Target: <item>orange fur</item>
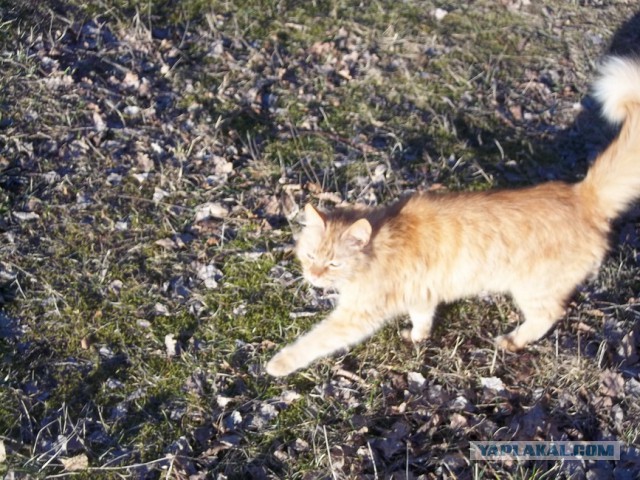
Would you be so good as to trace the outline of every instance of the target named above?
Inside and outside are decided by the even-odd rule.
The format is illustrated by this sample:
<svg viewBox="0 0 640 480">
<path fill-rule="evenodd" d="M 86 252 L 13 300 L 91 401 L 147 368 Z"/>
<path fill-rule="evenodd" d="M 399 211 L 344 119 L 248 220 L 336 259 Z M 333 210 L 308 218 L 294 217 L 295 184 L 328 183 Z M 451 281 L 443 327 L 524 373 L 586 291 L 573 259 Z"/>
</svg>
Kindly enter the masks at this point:
<svg viewBox="0 0 640 480">
<path fill-rule="evenodd" d="M 510 293 L 526 320 L 513 331 L 496 339 L 500 347 L 515 351 L 545 335 L 563 313 L 566 302 L 578 284 L 596 272 L 607 251 L 610 220 L 622 212 L 640 193 L 640 62 L 614 58 L 605 64 L 595 87 L 605 114 L 613 121 L 625 120 L 619 136 L 599 157 L 583 181 L 576 184 L 551 182 L 523 189 L 446 195 L 416 194 L 385 207 L 373 208 L 338 208 L 328 213 L 320 212 L 310 205 L 305 206 L 306 224 L 297 243 L 297 253 L 306 279 L 314 286 L 337 289 L 340 295 L 336 309 L 311 331 L 280 351 L 266 366 L 267 373 L 276 376 L 286 375 L 320 358 L 357 343 L 371 335 L 392 317 L 408 313 L 412 322 L 411 339 L 416 342 L 429 338 L 434 310 L 438 304 L 486 292 Z"/>
</svg>

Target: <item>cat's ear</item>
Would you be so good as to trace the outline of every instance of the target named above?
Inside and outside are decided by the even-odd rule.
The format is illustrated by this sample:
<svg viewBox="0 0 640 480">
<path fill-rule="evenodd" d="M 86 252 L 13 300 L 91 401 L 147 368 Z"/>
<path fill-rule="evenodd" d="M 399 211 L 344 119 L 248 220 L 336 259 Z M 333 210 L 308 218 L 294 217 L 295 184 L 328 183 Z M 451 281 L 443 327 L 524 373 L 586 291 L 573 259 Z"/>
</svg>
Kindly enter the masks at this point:
<svg viewBox="0 0 640 480">
<path fill-rule="evenodd" d="M 372 229 L 371 225 L 368 220 L 363 218 L 363 219 L 358 220 L 349 227 L 344 233 L 342 237 L 349 247 L 359 250 L 363 249 L 370 241 L 371 237 Z"/>
<path fill-rule="evenodd" d="M 309 226 L 325 228 L 325 218 L 324 214 L 317 210 L 312 204 L 309 203 L 304 206 L 304 220 L 303 222 L 305 226 Z"/>
</svg>

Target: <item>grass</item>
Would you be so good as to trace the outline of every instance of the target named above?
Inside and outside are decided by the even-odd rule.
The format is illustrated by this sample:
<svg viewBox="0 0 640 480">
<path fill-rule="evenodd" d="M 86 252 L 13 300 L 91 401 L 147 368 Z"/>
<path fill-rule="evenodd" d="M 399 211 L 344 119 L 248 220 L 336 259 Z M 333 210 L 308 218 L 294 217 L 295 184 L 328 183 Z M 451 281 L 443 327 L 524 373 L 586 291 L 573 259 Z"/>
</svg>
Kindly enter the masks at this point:
<svg viewBox="0 0 640 480">
<path fill-rule="evenodd" d="M 510 330 L 518 320 L 509 298 L 467 300 L 440 308 L 433 340 L 418 348 L 401 341 L 402 318 L 359 347 L 278 381 L 262 373 L 267 358 L 327 314 L 332 298 L 303 284 L 291 249 L 297 225 L 289 214 L 308 201 L 383 203 L 413 189 L 475 190 L 532 184 L 552 178 L 576 180 L 585 172 L 590 158 L 612 138 L 586 97 L 597 59 L 635 13 L 632 5 L 542 2 L 527 6 L 481 1 L 461 6 L 449 2 L 327 1 L 308 2 L 187 0 L 182 2 L 0 2 L 0 236 L 0 439 L 8 455 L 0 461 L 0 474 L 26 478 L 457 478 L 570 478 L 573 469 L 620 475 L 637 467 L 637 361 L 633 360 L 637 311 L 637 210 L 617 222 L 613 250 L 598 278 L 578 292 L 557 331 L 518 356 L 493 351 L 492 336 Z M 617 439 L 623 442 L 623 461 L 578 466 L 530 462 L 521 464 L 468 462 L 469 442 L 502 436 L 513 438 Z M 205 219 L 197 218 L 198 207 L 209 202 L 222 205 L 228 214 Z M 480 378 L 498 377 L 506 387 L 500 395 L 482 387 Z M 604 377 L 623 383 L 620 392 L 605 389 Z M 216 287 L 205 286 L 206 267 L 215 272 Z M 67 461 L 83 457 L 89 467 L 75 470 Z M 422 388 L 410 383 L 409 372 L 425 376 Z M 449 13 L 439 21 L 433 13 L 438 7 Z M 173 338 L 177 354 L 167 349 Z"/>
</svg>

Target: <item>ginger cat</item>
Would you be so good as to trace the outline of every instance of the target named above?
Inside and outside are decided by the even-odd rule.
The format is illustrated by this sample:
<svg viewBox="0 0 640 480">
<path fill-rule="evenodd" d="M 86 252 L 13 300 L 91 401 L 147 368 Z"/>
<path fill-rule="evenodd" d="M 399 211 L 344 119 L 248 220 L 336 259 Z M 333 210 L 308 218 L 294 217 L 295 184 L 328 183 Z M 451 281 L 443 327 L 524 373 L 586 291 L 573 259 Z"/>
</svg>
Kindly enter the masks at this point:
<svg viewBox="0 0 640 480">
<path fill-rule="evenodd" d="M 597 159 L 584 179 L 579 183 L 550 182 L 524 189 L 438 195 L 425 193 L 415 194 L 385 207 L 369 208 L 338 208 L 325 214 L 309 204 L 305 207 L 305 225 L 295 249 L 306 279 L 316 287 L 337 289 L 340 299 L 334 311 L 309 332 L 284 348 L 267 363 L 266 372 L 274 376 L 285 376 L 315 360 L 358 343 L 378 330 L 392 317 L 408 313 L 412 323 L 411 340 L 419 342 L 429 337 L 434 313 L 437 304 L 487 292 L 503 292 L 511 295 L 523 314 L 524 322 L 512 332 L 495 338 L 499 347 L 515 352 L 545 335 L 563 314 L 566 303 L 579 283 L 596 273 L 607 251 L 611 221 L 625 210 L 640 193 L 640 60 L 612 57 L 605 62 L 594 88 L 595 97 L 602 103 L 604 116 L 612 122 L 624 122 L 618 137 Z"/>
</svg>

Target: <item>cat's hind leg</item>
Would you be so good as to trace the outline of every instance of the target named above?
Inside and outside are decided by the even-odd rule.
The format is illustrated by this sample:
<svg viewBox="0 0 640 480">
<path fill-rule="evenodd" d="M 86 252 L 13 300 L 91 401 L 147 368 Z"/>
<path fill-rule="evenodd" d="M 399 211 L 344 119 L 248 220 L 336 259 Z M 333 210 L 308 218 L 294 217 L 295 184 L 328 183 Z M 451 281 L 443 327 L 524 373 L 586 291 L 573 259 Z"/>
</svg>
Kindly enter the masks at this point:
<svg viewBox="0 0 640 480">
<path fill-rule="evenodd" d="M 284 376 L 308 365 L 315 360 L 329 355 L 339 350 L 345 349 L 360 342 L 374 333 L 384 324 L 384 318 L 375 318 L 370 314 L 338 308 L 310 331 L 291 344 L 285 347 L 266 364 L 266 373 L 275 376 Z"/>
<path fill-rule="evenodd" d="M 565 296 L 559 296 L 541 296 L 521 298 L 514 297 L 524 316 L 524 322 L 518 327 L 506 335 L 501 335 L 496 338 L 496 344 L 500 347 L 510 351 L 517 351 L 522 349 L 528 344 L 537 340 L 544 336 L 555 324 L 564 313 L 565 301 Z"/>
</svg>

